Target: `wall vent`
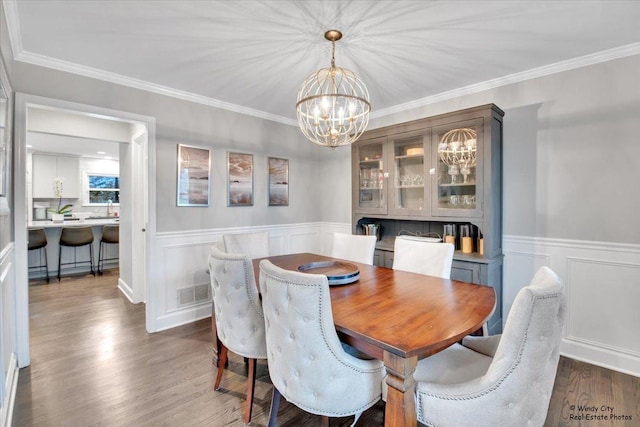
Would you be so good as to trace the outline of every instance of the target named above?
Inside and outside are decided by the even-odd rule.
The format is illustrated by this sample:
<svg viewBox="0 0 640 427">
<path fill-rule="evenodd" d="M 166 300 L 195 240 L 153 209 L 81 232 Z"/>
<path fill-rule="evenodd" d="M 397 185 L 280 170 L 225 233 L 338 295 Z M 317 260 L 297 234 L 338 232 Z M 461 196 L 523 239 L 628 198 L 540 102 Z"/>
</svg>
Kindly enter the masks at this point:
<svg viewBox="0 0 640 427">
<path fill-rule="evenodd" d="M 194 286 L 177 289 L 177 306 L 182 307 L 212 300 L 211 299 L 210 294 L 210 283 L 206 283 L 200 284 Z"/>
<path fill-rule="evenodd" d="M 186 288 L 182 288 L 177 290 L 177 303 L 178 307 L 184 306 L 186 305 L 193 304 L 195 300 L 194 289 L 193 287 L 188 287 Z"/>
<path fill-rule="evenodd" d="M 194 289 L 195 297 L 195 301 L 198 302 L 206 301 L 210 300 L 210 286 L 209 282 L 204 284 L 200 284 L 195 286 Z"/>
</svg>

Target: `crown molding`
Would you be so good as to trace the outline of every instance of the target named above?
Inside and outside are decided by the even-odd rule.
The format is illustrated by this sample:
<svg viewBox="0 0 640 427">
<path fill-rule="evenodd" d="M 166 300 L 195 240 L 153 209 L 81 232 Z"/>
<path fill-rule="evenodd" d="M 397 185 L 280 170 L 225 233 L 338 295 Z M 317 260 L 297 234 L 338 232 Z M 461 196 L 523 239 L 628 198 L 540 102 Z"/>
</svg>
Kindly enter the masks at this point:
<svg viewBox="0 0 640 427">
<path fill-rule="evenodd" d="M 19 23 L 17 11 L 17 5 L 16 0 L 2 0 L 0 4 L 4 9 L 11 47 L 14 57 L 23 50 Z"/>
<path fill-rule="evenodd" d="M 484 91 L 508 85 L 583 67 L 635 55 L 640 53 L 640 42 L 623 46 L 540 67 L 471 85 L 430 96 L 376 111 L 371 113 L 371 118 L 380 118 L 393 114 L 451 99 Z"/>
<path fill-rule="evenodd" d="M 290 118 L 262 111 L 183 91 L 114 73 L 61 60 L 25 51 L 23 48 L 18 17 L 16 0 L 4 0 L 0 3 L 4 6 L 11 46 L 15 60 L 22 62 L 109 82 L 171 97 L 251 116 L 292 126 L 298 126 L 297 121 Z"/>
<path fill-rule="evenodd" d="M 294 119 L 191 93 L 110 72 L 24 51 L 21 39 L 16 0 L 2 0 L 2 4 L 5 11 L 10 41 L 14 56 L 14 60 L 105 81 L 213 107 L 297 127 L 299 123 Z M 372 112 L 370 118 L 379 118 L 443 101 L 541 77 L 634 55 L 640 54 L 640 42 L 639 42 L 540 67 L 452 90 Z"/>
<path fill-rule="evenodd" d="M 218 108 L 238 113 L 285 124 L 293 126 L 297 126 L 297 122 L 289 118 L 242 106 L 176 89 L 142 80 L 124 76 L 119 74 L 80 65 L 74 63 L 23 51 L 14 60 L 53 69 L 126 86 L 141 90 Z"/>
</svg>

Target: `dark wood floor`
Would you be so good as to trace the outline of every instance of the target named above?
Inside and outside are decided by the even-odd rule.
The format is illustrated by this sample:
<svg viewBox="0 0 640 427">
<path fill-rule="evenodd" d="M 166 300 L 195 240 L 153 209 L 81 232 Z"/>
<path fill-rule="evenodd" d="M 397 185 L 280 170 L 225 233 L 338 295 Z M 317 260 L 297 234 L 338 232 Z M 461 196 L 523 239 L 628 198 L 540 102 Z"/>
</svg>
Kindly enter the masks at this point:
<svg viewBox="0 0 640 427">
<path fill-rule="evenodd" d="M 117 271 L 111 271 L 100 277 L 65 278 L 60 282 L 35 282 L 29 289 L 30 302 L 31 366 L 20 371 L 12 426 L 241 426 L 246 382 L 245 366 L 241 358 L 231 354 L 229 370 L 225 373 L 219 393 L 212 389 L 216 368 L 212 366 L 211 332 L 209 319 L 155 334 L 148 334 L 145 329 L 144 304 L 132 305 L 117 290 Z M 640 426 L 640 379 L 626 375 L 563 358 L 559 367 L 546 426 Z M 266 426 L 271 393 L 266 363 L 261 362 L 258 367 L 253 426 Z M 631 416 L 631 421 L 600 422 L 571 420 L 569 414 L 579 415 L 581 411 L 569 409 L 573 405 L 613 406 L 615 414 Z M 320 418 L 310 415 L 283 401 L 279 413 L 279 426 L 320 425 Z M 358 426 L 382 426 L 383 407 L 380 403 L 364 413 Z M 331 419 L 331 426 L 348 426 L 352 418 Z"/>
</svg>

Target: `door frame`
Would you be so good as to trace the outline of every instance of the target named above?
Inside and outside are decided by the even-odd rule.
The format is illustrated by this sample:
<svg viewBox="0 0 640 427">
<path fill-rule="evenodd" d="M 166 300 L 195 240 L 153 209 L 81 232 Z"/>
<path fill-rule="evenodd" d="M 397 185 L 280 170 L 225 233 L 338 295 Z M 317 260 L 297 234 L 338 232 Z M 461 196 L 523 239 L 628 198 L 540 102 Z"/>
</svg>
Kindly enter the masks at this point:
<svg viewBox="0 0 640 427">
<path fill-rule="evenodd" d="M 19 368 L 30 365 L 29 328 L 27 225 L 27 187 L 26 183 L 27 159 L 27 112 L 29 107 L 48 108 L 78 113 L 108 120 L 114 120 L 141 124 L 147 128 L 147 138 L 146 151 L 141 158 L 147 161 L 140 165 L 146 187 L 146 202 L 148 207 L 154 207 L 156 202 L 156 182 L 155 178 L 156 168 L 156 126 L 154 117 L 147 116 L 89 105 L 21 93 L 15 93 L 14 133 L 14 228 L 15 238 L 16 324 L 16 350 Z M 154 265 L 156 241 L 156 220 L 155 209 L 151 208 L 147 210 L 145 231 L 139 230 L 144 233 L 145 258 L 143 262 L 145 272 L 144 277 L 147 281 L 151 276 L 151 266 Z M 156 331 L 155 301 L 151 294 L 147 283 L 143 283 L 146 305 L 146 327 L 149 332 Z"/>
<path fill-rule="evenodd" d="M 131 228 L 134 232 L 132 242 L 132 254 L 140 254 L 144 260 L 147 256 L 147 247 L 144 240 L 147 227 L 149 207 L 147 194 L 149 178 L 142 173 L 135 173 L 136 165 L 141 170 L 146 170 L 146 166 L 139 167 L 146 164 L 147 160 L 148 133 L 145 128 L 140 132 L 136 133 L 132 136 L 130 144 L 131 148 L 129 152 L 132 156 L 134 173 L 132 175 L 132 188 L 131 193 L 138 196 L 132 198 L 132 206 Z M 145 286 L 135 286 L 132 295 L 132 303 L 146 302 L 147 276 L 145 266 L 143 263 L 132 262 L 132 283 L 142 283 Z"/>
</svg>

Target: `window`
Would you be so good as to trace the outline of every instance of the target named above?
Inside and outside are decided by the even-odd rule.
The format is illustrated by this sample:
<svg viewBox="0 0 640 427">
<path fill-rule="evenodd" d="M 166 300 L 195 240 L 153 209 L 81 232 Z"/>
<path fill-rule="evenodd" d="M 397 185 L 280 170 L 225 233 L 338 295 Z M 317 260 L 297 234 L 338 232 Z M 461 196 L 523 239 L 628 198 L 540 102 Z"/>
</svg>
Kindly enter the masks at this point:
<svg viewBox="0 0 640 427">
<path fill-rule="evenodd" d="M 107 204 L 109 200 L 114 204 L 119 204 L 120 187 L 119 178 L 117 175 L 100 174 L 88 174 L 88 204 L 95 205 Z"/>
</svg>

